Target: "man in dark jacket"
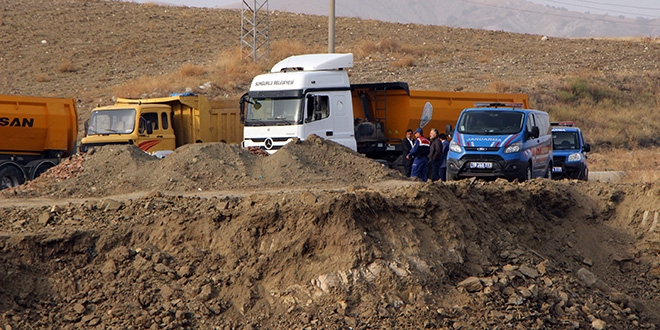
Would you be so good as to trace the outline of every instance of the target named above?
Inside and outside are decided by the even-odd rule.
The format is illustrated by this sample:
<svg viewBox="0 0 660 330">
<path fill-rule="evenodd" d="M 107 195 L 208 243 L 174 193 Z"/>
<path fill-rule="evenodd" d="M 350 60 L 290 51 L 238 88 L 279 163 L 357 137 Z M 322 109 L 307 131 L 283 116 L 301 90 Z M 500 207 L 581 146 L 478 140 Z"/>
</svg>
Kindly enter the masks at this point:
<svg viewBox="0 0 660 330">
<path fill-rule="evenodd" d="M 412 176 L 411 175 L 411 171 L 413 162 L 413 159 L 406 158 L 412 148 L 414 144 L 413 133 L 412 129 L 408 129 L 405 133 L 405 137 L 401 143 L 403 159 L 404 174 L 408 177 Z"/>
<path fill-rule="evenodd" d="M 430 151 L 430 141 L 423 136 L 422 128 L 417 128 L 414 133 L 416 138 L 413 147 L 407 156 L 408 159 L 413 159 L 413 163 L 411 171 L 411 177 L 415 177 L 419 178 L 422 182 L 426 182 L 428 178 L 428 155 Z"/>
<path fill-rule="evenodd" d="M 438 138 L 441 142 L 442 148 L 442 152 L 440 157 L 441 161 L 439 167 L 439 176 L 440 180 L 445 181 L 446 181 L 447 175 L 446 177 L 447 165 L 447 157 L 449 149 L 449 142 L 445 133 L 439 133 Z"/>
<path fill-rule="evenodd" d="M 443 147 L 441 139 L 439 137 L 438 132 L 436 128 L 432 128 L 429 135 L 431 143 L 430 145 L 429 162 L 431 171 L 430 174 L 432 181 L 436 181 L 441 178 L 440 173 L 440 169 L 442 162 L 442 157 Z"/>
</svg>

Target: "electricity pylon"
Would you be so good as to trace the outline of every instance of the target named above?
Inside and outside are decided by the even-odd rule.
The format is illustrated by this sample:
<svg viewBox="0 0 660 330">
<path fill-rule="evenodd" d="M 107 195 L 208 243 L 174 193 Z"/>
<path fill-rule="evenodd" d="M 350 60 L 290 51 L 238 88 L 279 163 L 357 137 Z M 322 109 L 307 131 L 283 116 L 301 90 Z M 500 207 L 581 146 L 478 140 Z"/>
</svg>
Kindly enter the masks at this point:
<svg viewBox="0 0 660 330">
<path fill-rule="evenodd" d="M 269 21 L 268 0 L 243 0 L 243 4 L 241 12 L 241 52 L 242 56 L 251 57 L 255 63 L 261 60 L 268 60 L 270 53 L 269 26 Z"/>
</svg>

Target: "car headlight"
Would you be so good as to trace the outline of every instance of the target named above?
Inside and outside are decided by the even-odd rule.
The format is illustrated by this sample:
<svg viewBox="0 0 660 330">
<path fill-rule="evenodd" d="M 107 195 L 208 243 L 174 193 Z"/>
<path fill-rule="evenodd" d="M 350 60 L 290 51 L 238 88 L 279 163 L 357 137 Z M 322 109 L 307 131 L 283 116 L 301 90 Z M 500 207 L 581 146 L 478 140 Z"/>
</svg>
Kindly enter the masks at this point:
<svg viewBox="0 0 660 330">
<path fill-rule="evenodd" d="M 572 153 L 574 154 L 570 154 L 567 158 L 567 162 L 575 162 L 580 161 L 584 158 L 583 157 L 581 153 Z"/>
<path fill-rule="evenodd" d="M 452 140 L 450 143 L 449 148 L 451 151 L 458 153 L 460 153 L 463 151 L 462 148 L 456 141 Z"/>
<path fill-rule="evenodd" d="M 504 153 L 514 153 L 519 152 L 522 148 L 522 142 L 516 142 L 505 148 Z"/>
</svg>

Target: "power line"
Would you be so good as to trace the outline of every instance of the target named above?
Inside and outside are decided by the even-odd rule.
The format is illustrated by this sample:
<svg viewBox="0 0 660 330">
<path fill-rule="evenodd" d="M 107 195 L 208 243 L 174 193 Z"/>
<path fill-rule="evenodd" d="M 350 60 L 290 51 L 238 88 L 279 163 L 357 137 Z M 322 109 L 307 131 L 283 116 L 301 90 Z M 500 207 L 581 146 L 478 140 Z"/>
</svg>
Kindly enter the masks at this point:
<svg viewBox="0 0 660 330">
<path fill-rule="evenodd" d="M 587 6 L 565 2 L 552 0 L 545 0 L 546 2 L 572 6 L 581 8 L 590 9 L 608 12 L 614 13 L 621 14 L 635 15 L 639 17 L 642 16 L 653 18 L 657 18 L 659 16 L 657 15 L 641 14 L 637 13 L 621 11 L 614 10 L 610 9 L 602 8 Z M 637 7 L 619 5 L 618 7 L 624 7 L 633 9 L 656 10 L 660 10 L 660 9 Z M 579 2 L 592 3 L 597 3 L 592 1 L 585 1 L 587 0 Z M 609 4 L 602 4 L 605 5 L 611 5 Z"/>
<path fill-rule="evenodd" d="M 603 5 L 607 6 L 618 7 L 634 9 L 651 10 L 660 11 L 660 8 L 648 7 L 633 6 L 629 5 L 617 4 L 604 3 L 595 1 L 581 0 L 574 0 L 572 1 L 594 4 Z M 557 2 L 552 0 L 547 0 L 545 1 L 552 2 Z"/>
<path fill-rule="evenodd" d="M 597 17 L 583 17 L 564 15 L 552 13 L 535 11 L 509 7 L 496 5 L 492 5 L 478 2 L 466 0 L 462 0 L 461 3 L 470 3 L 482 6 L 489 7 L 499 8 L 508 10 L 513 11 L 531 13 L 542 15 L 582 20 L 596 21 L 600 21 L 610 23 L 620 24 L 627 25 L 640 25 L 635 22 L 619 21 L 615 21 L 606 19 L 602 19 Z M 645 25 L 651 27 L 660 27 L 660 25 L 656 24 L 650 24 L 650 23 Z"/>
</svg>

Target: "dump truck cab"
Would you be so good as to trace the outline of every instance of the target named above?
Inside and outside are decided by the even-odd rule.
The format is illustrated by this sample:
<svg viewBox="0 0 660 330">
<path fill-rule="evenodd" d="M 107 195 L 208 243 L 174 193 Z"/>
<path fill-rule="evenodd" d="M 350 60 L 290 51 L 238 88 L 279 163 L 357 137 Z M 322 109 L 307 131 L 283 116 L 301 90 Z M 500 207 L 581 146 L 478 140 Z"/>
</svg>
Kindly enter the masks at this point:
<svg viewBox="0 0 660 330">
<path fill-rule="evenodd" d="M 119 104 L 101 107 L 94 109 L 85 128 L 85 137 L 82 141 L 81 150 L 86 152 L 90 147 L 117 144 L 135 144 L 144 151 L 155 156 L 162 157 L 172 152 L 176 146 L 175 136 L 171 121 L 172 107 L 166 104 L 147 104 Z"/>
<path fill-rule="evenodd" d="M 237 100 L 210 100 L 201 95 L 186 94 L 160 98 L 136 99 L 118 98 L 114 105 L 99 107 L 92 110 L 90 120 L 86 122 L 85 136 L 82 140 L 81 151 L 86 152 L 90 147 L 118 144 L 134 144 L 147 153 L 159 157 L 163 157 L 183 145 L 193 143 L 220 142 L 235 143 L 241 142 L 243 130 L 240 120 Z"/>
</svg>

